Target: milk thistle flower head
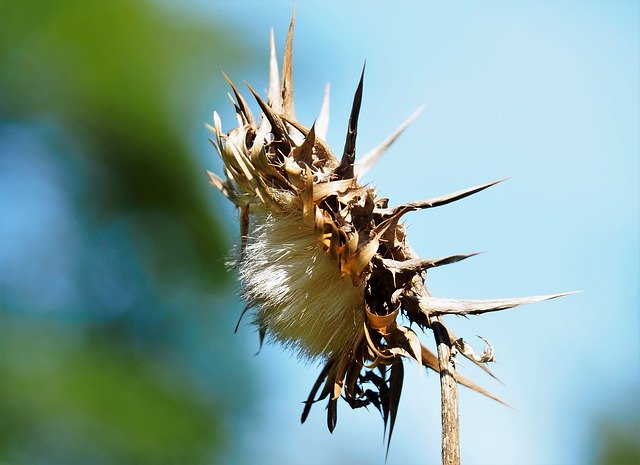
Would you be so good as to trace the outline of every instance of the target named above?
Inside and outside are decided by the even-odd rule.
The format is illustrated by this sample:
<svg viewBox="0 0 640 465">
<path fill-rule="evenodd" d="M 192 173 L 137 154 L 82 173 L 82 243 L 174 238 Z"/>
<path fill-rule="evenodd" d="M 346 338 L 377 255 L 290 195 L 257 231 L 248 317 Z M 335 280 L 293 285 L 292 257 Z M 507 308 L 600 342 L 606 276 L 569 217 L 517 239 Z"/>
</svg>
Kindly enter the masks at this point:
<svg viewBox="0 0 640 465">
<path fill-rule="evenodd" d="M 296 119 L 292 85 L 293 19 L 286 42 L 282 69 L 278 68 L 272 31 L 269 84 L 266 100 L 246 84 L 261 112 L 256 117 L 237 87 L 229 80 L 238 126 L 225 133 L 218 115 L 214 112 L 211 141 L 222 158 L 224 177 L 209 173 L 211 183 L 239 209 L 240 241 L 235 264 L 238 269 L 242 296 L 263 341 L 265 337 L 295 351 L 301 358 L 321 362 L 322 368 L 301 413 L 303 423 L 315 401 L 327 400 L 327 424 L 330 431 L 336 427 L 338 402 L 341 397 L 353 408 L 372 406 L 381 412 L 390 441 L 403 383 L 404 361 L 409 359 L 439 373 L 441 367 L 438 357 L 423 345 L 416 331 L 400 323 L 401 319 L 424 331 L 437 330 L 449 341 L 450 348 L 490 373 L 485 364 L 493 360 L 493 350 L 489 344 L 480 355 L 445 327 L 443 315 L 474 315 L 553 298 L 564 294 L 494 300 L 461 300 L 432 297 L 425 286 L 426 270 L 462 260 L 476 254 L 464 254 L 432 259 L 419 258 L 411 249 L 401 219 L 409 212 L 442 206 L 486 189 L 501 181 L 486 183 L 437 198 L 393 206 L 360 179 L 417 114 L 412 115 L 394 134 L 356 163 L 356 135 L 363 90 L 363 75 L 356 89 L 341 158 L 325 144 L 328 118 L 328 87 L 319 117 L 309 128 Z M 458 373 L 455 381 L 492 398 L 499 399 Z"/>
</svg>

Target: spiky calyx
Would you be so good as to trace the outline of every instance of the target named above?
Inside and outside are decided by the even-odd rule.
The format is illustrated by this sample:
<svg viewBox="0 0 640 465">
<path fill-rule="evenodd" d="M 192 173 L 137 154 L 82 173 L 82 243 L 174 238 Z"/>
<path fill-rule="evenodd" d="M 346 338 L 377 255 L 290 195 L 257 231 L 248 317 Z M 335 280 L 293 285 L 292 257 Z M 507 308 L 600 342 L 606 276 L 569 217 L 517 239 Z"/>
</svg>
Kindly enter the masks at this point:
<svg viewBox="0 0 640 465">
<path fill-rule="evenodd" d="M 412 359 L 432 370 L 440 371 L 439 359 L 422 344 L 414 331 L 398 322 L 401 315 L 424 330 L 437 326 L 453 348 L 491 374 L 485 364 L 492 360 L 492 349 L 478 356 L 462 339 L 458 339 L 444 326 L 441 316 L 448 314 L 469 315 L 505 309 L 532 302 L 558 297 L 563 294 L 514 299 L 479 301 L 432 298 L 424 284 L 427 269 L 460 261 L 475 254 L 457 255 L 436 259 L 420 259 L 410 250 L 401 218 L 408 212 L 445 205 L 493 186 L 495 181 L 433 199 L 389 207 L 387 199 L 379 197 L 373 188 L 360 184 L 359 179 L 417 114 L 413 115 L 386 141 L 355 164 L 357 125 L 363 85 L 362 75 L 355 94 L 342 158 L 338 159 L 325 143 L 328 96 L 316 124 L 308 128 L 296 121 L 292 89 L 293 20 L 286 43 L 280 82 L 272 33 L 270 79 L 266 102 L 247 84 L 262 112 L 256 119 L 236 86 L 229 80 L 239 126 L 225 134 L 219 117 L 214 112 L 213 142 L 224 163 L 224 179 L 209 172 L 211 183 L 240 209 L 240 249 L 237 263 L 246 309 L 254 309 L 254 322 L 261 333 L 297 351 L 301 356 L 324 361 L 324 366 L 307 399 L 301 419 L 304 423 L 313 403 L 328 398 L 327 421 L 331 432 L 337 423 L 337 401 L 342 396 L 352 408 L 374 405 L 381 413 L 391 437 L 403 382 L 403 358 Z M 458 374 L 455 381 L 494 399 L 498 398 Z"/>
</svg>

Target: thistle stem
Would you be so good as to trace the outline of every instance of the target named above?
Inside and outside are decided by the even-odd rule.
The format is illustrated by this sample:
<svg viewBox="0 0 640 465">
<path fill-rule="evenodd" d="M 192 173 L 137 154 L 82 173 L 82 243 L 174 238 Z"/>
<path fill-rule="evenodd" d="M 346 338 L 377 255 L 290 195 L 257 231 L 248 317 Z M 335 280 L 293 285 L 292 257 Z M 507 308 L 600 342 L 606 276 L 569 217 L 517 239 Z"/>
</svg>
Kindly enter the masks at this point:
<svg viewBox="0 0 640 465">
<path fill-rule="evenodd" d="M 452 345 L 448 332 L 444 326 L 441 317 L 430 317 L 432 331 L 433 330 L 437 345 L 438 358 L 440 369 L 441 397 L 442 435 L 442 465 L 460 465 L 459 419 L 458 412 L 458 398 L 457 383 L 455 373 L 455 367 L 452 358 L 452 353 L 451 349 Z"/>
</svg>

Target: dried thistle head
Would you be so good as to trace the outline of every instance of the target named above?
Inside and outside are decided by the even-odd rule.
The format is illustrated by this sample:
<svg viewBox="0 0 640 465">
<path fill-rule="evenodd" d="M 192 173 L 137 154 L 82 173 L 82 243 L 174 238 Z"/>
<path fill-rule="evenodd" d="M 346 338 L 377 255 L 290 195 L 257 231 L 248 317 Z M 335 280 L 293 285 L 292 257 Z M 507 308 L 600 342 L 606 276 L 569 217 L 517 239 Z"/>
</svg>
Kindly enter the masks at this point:
<svg viewBox="0 0 640 465">
<path fill-rule="evenodd" d="M 457 262 L 476 254 L 465 254 L 433 259 L 420 259 L 410 248 L 401 219 L 409 212 L 445 205 L 486 189 L 501 181 L 495 181 L 436 198 L 391 207 L 374 189 L 359 180 L 419 112 L 414 113 L 395 133 L 356 164 L 356 134 L 363 87 L 362 75 L 355 94 L 342 155 L 339 159 L 326 145 L 328 88 L 320 115 L 310 128 L 296 120 L 292 87 L 293 19 L 285 45 L 281 81 L 271 34 L 270 78 L 266 102 L 247 84 L 262 113 L 256 118 L 236 86 L 230 80 L 238 126 L 225 134 L 218 114 L 214 113 L 212 142 L 224 162 L 224 179 L 210 172 L 210 182 L 240 209 L 240 246 L 236 262 L 246 311 L 251 310 L 262 341 L 266 337 L 296 351 L 302 358 L 320 361 L 324 365 L 305 403 L 302 418 L 303 423 L 314 403 L 327 398 L 327 426 L 332 432 L 336 424 L 338 398 L 343 397 L 352 408 L 375 406 L 382 414 L 390 441 L 403 382 L 403 359 L 410 359 L 436 372 L 440 371 L 439 358 L 422 344 L 416 332 L 400 323 L 401 315 L 424 331 L 438 327 L 451 343 L 453 349 L 492 375 L 485 365 L 494 359 L 490 344 L 480 356 L 463 340 L 458 338 L 443 324 L 443 315 L 470 315 L 506 309 L 560 296 L 565 294 L 494 300 L 467 300 L 445 299 L 431 296 L 424 284 L 427 269 Z M 496 397 L 461 375 L 456 375 L 457 382 L 498 401 Z"/>
</svg>

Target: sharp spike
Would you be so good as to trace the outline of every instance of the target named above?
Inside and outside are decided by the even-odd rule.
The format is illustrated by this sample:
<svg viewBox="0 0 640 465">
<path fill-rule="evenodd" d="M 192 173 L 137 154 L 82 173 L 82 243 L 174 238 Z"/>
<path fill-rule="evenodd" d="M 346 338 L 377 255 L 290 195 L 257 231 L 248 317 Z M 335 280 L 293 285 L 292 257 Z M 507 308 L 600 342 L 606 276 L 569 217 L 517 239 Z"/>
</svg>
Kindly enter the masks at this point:
<svg viewBox="0 0 640 465">
<path fill-rule="evenodd" d="M 267 119 L 271 125 L 271 130 L 276 138 L 280 137 L 285 139 L 292 143 L 290 136 L 283 123 L 282 120 L 273 110 L 255 91 L 249 84 L 245 82 L 245 84 L 253 95 L 263 112 Z"/>
<path fill-rule="evenodd" d="M 454 255 L 440 258 L 420 260 L 421 261 L 420 268 L 422 269 L 426 269 L 455 263 L 466 259 L 480 254 L 482 252 L 474 252 L 476 253 Z"/>
<path fill-rule="evenodd" d="M 524 305 L 557 298 L 568 295 L 575 294 L 575 292 L 570 292 L 566 293 L 554 294 L 508 299 L 482 300 L 449 299 L 424 296 L 419 298 L 419 306 L 421 310 L 429 315 L 444 315 L 448 314 L 465 315 L 472 315 L 504 310 Z"/>
<path fill-rule="evenodd" d="M 389 216 L 403 215 L 408 212 L 423 209 L 436 207 L 448 204 L 472 195 L 481 191 L 504 181 L 509 178 L 505 178 L 500 180 L 495 181 L 452 193 L 447 195 L 430 199 L 401 205 L 385 211 L 379 212 Z"/>
<path fill-rule="evenodd" d="M 266 327 L 260 325 L 259 330 L 259 346 L 258 351 L 253 355 L 258 355 L 260 352 L 263 346 L 264 341 L 267 333 L 267 331 Z"/>
<path fill-rule="evenodd" d="M 302 162 L 311 167 L 313 159 L 312 156 L 316 138 L 315 126 L 315 122 L 308 131 L 303 142 L 300 146 L 296 147 L 292 150 L 292 154 L 294 158 L 297 162 Z"/>
<path fill-rule="evenodd" d="M 385 460 L 388 458 L 389 449 L 398 409 L 402 390 L 404 374 L 404 368 L 402 360 L 399 360 L 391 366 L 389 384 L 389 431 L 387 441 Z"/>
<path fill-rule="evenodd" d="M 352 178 L 354 175 L 354 166 L 358 119 L 362 101 L 363 81 L 366 64 L 363 67 L 360 79 L 355 93 L 351 112 L 349 120 L 348 129 L 342 158 L 339 166 L 336 168 L 335 173 L 339 178 Z"/>
<path fill-rule="evenodd" d="M 273 129 L 276 129 L 273 127 L 277 124 L 276 122 L 278 118 L 273 110 L 259 95 L 246 81 L 244 83 L 253 95 L 256 101 L 259 105 L 264 114 L 271 124 Z"/>
<path fill-rule="evenodd" d="M 330 359 L 325 365 L 322 370 L 313 386 L 307 399 L 304 403 L 305 405 L 303 412 L 301 416 L 301 423 L 305 422 L 307 418 L 311 408 L 314 402 L 316 402 L 315 397 L 318 390 L 327 377 L 329 372 L 335 363 L 335 359 Z"/>
<path fill-rule="evenodd" d="M 292 57 L 295 16 L 295 8 L 294 8 L 287 36 L 283 60 L 282 71 L 282 83 L 281 87 L 282 103 L 282 113 L 286 116 L 295 119 L 295 115 L 292 80 L 292 65 L 293 61 Z"/>
<path fill-rule="evenodd" d="M 456 379 L 457 383 L 462 385 L 485 396 L 494 400 L 512 409 L 512 407 L 496 396 L 468 379 L 459 373 L 456 373 Z M 436 355 L 424 346 L 421 346 L 422 354 L 422 362 L 425 367 L 436 372 L 440 371 L 439 361 Z"/>
<path fill-rule="evenodd" d="M 320 111 L 316 120 L 315 127 L 316 125 L 316 136 L 322 140 L 326 141 L 328 130 L 329 123 L 330 93 L 330 85 L 328 82 L 325 87 L 324 95 Z"/>
<path fill-rule="evenodd" d="M 489 398 L 507 407 L 513 409 L 513 407 L 507 403 L 497 396 L 488 391 L 462 375 L 456 372 L 456 380 L 459 384 L 464 386 Z"/>
<path fill-rule="evenodd" d="M 238 194 L 234 191 L 232 186 L 228 183 L 224 181 L 213 172 L 207 171 L 209 178 L 210 183 L 215 187 L 226 197 L 231 200 L 237 207 L 239 203 Z"/>
<path fill-rule="evenodd" d="M 385 267 L 395 273 L 409 272 L 419 272 L 431 268 L 455 263 L 474 256 L 480 254 L 480 252 L 475 253 L 454 255 L 450 256 L 432 259 L 422 259 L 416 258 L 403 261 L 399 261 L 390 259 L 381 259 Z"/>
<path fill-rule="evenodd" d="M 248 124 L 253 124 L 253 117 L 251 112 L 245 100 L 239 92 L 235 85 L 223 71 L 222 73 L 224 77 L 231 87 L 237 101 L 237 103 Z"/>
<path fill-rule="evenodd" d="M 234 334 L 237 333 L 238 330 L 241 322 L 244 316 L 251 307 L 247 305 L 246 305 L 241 313 L 241 314 L 239 317 L 234 330 Z"/>
<path fill-rule="evenodd" d="M 323 162 L 332 167 L 338 166 L 338 162 L 335 156 L 326 144 L 321 138 L 317 137 L 317 132 L 316 130 L 315 147 L 316 151 L 315 155 Z M 283 116 L 282 119 L 295 128 L 305 137 L 308 135 L 309 129 L 305 128 L 303 125 L 296 121 L 289 118 Z"/>
<path fill-rule="evenodd" d="M 424 110 L 424 105 L 420 105 L 398 128 L 395 132 L 391 134 L 388 138 L 375 148 L 366 154 L 364 156 L 361 163 L 357 164 L 355 168 L 357 178 L 363 177 L 386 151 L 398 138 L 404 131 Z"/>
<path fill-rule="evenodd" d="M 333 433 L 337 423 L 337 399 L 329 399 L 327 407 L 327 426 L 330 433 Z"/>
<path fill-rule="evenodd" d="M 279 72 L 275 46 L 274 32 L 272 27 L 270 34 L 270 57 L 269 76 L 268 99 L 269 104 L 276 111 L 280 111 L 282 106 L 282 98 L 281 96 Z"/>
<path fill-rule="evenodd" d="M 439 366 L 439 362 L 437 356 L 423 345 L 421 345 L 421 356 L 422 364 L 427 368 L 439 373 L 440 369 Z"/>
</svg>

